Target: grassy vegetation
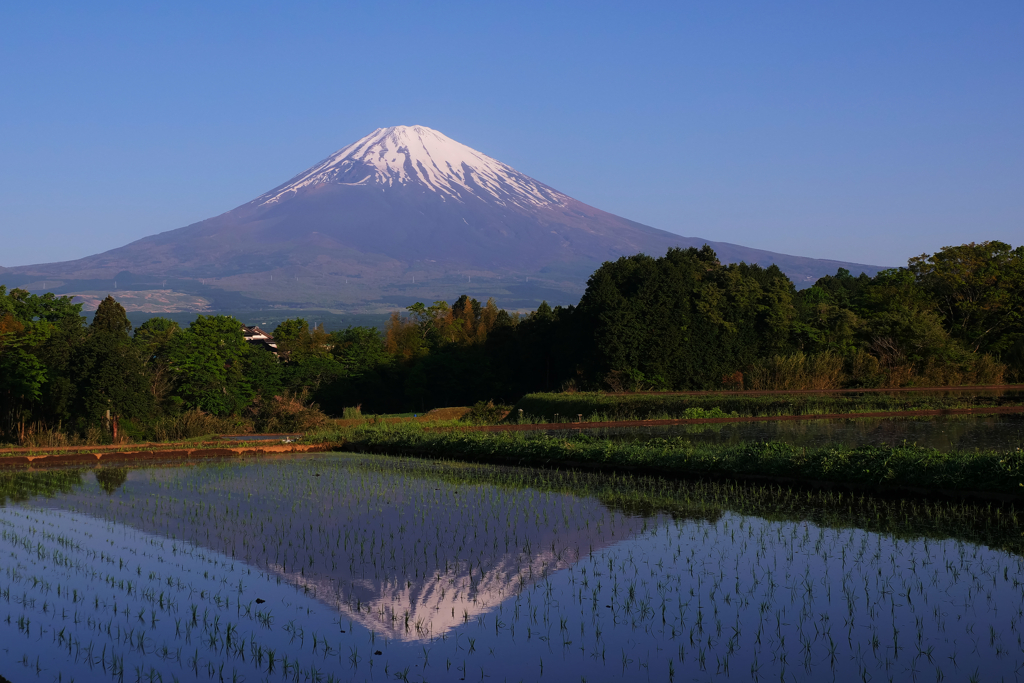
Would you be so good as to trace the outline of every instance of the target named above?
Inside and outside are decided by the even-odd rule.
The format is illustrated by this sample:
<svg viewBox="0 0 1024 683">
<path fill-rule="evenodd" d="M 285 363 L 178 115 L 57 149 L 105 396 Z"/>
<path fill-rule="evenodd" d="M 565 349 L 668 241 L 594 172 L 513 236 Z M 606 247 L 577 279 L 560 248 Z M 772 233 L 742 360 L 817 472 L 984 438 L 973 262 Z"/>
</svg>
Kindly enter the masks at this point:
<svg viewBox="0 0 1024 683">
<path fill-rule="evenodd" d="M 55 427 L 29 425 L 20 444 L 0 442 L 0 447 L 51 447 L 55 449 L 80 446 L 128 445 L 132 443 L 202 441 L 219 434 L 296 432 L 325 425 L 330 421 L 320 410 L 307 404 L 306 396 L 287 394 L 270 400 L 257 398 L 245 415 L 221 417 L 198 409 L 189 410 L 173 415 L 160 417 L 144 423 L 123 419 L 120 423 L 121 430 L 115 442 L 110 432 L 93 427 L 78 435 Z"/>
<path fill-rule="evenodd" d="M 994 406 L 1024 405 L 1024 391 L 986 391 L 952 389 L 933 393 L 798 394 L 782 395 L 708 394 L 696 395 L 648 394 L 614 395 L 595 392 L 527 394 L 518 402 L 509 416 L 509 420 L 517 420 L 521 409 L 524 420 L 555 422 L 575 422 L 581 414 L 586 421 L 663 419 L 687 419 L 697 411 L 720 411 L 721 415 L 706 416 L 770 416 L 972 408 Z"/>
<path fill-rule="evenodd" d="M 937 491 L 972 491 L 1017 496 L 1024 492 L 1024 450 L 943 452 L 913 445 L 852 448 L 840 444 L 807 449 L 779 442 L 763 443 L 719 444 L 694 443 L 683 437 L 624 442 L 597 438 L 585 434 L 563 435 L 511 432 L 485 434 L 446 429 L 427 431 L 420 425 L 384 425 L 333 432 L 310 434 L 308 438 L 341 444 L 347 450 L 495 463 L 565 467 L 595 467 L 658 474 L 692 476 L 767 477 L 805 481 L 843 483 L 883 489 L 893 487 Z"/>
</svg>

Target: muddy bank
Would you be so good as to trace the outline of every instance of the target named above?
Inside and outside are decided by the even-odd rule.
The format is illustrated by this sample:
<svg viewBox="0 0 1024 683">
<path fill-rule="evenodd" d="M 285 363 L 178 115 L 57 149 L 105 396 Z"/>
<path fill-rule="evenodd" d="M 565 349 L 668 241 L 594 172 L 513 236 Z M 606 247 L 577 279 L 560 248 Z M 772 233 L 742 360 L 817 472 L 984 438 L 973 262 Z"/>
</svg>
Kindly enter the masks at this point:
<svg viewBox="0 0 1024 683">
<path fill-rule="evenodd" d="M 197 448 L 135 451 L 87 452 L 76 452 L 59 454 L 14 456 L 0 457 L 0 467 L 43 467 L 71 465 L 117 463 L 130 463 L 169 460 L 190 460 L 254 456 L 273 454 L 312 452 L 330 450 L 330 446 L 326 444 L 281 444 L 224 448 Z"/>
</svg>

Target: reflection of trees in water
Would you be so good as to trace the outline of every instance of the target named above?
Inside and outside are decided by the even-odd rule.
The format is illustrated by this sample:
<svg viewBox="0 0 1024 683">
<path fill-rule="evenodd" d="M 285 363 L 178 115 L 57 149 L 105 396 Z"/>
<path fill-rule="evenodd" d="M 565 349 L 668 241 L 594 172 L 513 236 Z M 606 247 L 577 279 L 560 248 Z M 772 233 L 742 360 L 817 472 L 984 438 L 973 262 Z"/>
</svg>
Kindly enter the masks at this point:
<svg viewBox="0 0 1024 683">
<path fill-rule="evenodd" d="M 95 477 L 100 486 L 108 495 L 112 494 L 120 488 L 126 481 L 128 472 L 128 468 L 119 467 L 114 468 L 100 468 L 95 471 Z"/>
<path fill-rule="evenodd" d="M 59 493 L 69 493 L 82 484 L 82 469 L 49 471 L 4 473 L 0 474 L 0 505 L 4 505 L 9 500 L 13 502 L 23 502 L 37 496 L 43 496 L 50 497 Z"/>
</svg>

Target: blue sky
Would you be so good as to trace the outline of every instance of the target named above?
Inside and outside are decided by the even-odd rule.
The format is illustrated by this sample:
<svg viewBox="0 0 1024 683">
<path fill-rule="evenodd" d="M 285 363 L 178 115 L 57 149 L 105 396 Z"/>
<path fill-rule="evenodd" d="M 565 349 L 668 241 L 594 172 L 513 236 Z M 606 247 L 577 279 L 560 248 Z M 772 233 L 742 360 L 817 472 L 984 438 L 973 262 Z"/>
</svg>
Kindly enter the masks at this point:
<svg viewBox="0 0 1024 683">
<path fill-rule="evenodd" d="M 593 206 L 672 232 L 800 255 L 891 265 L 950 244 L 997 238 L 1019 246 L 1024 238 L 1024 2 L 886 2 L 625 3 L 620 2 L 2 3 L 0 16 L 0 266 L 77 258 L 222 213 L 242 204 L 379 126 L 426 124 Z"/>
</svg>

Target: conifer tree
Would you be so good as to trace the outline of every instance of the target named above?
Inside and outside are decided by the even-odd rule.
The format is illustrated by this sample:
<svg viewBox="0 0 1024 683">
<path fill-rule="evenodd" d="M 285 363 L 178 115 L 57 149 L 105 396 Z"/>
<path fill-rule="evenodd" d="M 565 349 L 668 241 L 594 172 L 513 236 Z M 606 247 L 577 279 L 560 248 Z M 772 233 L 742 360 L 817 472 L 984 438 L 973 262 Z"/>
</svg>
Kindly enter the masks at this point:
<svg viewBox="0 0 1024 683">
<path fill-rule="evenodd" d="M 99 304 L 90 327 L 94 332 L 107 332 L 122 336 L 126 340 L 132 327 L 124 307 L 109 295 Z"/>
<path fill-rule="evenodd" d="M 150 389 L 150 380 L 144 357 L 132 343 L 128 333 L 132 327 L 123 306 L 109 295 L 100 303 L 72 369 L 72 376 L 78 389 L 76 408 L 78 427 L 83 430 L 91 426 L 114 425 L 119 418 L 133 418 L 144 420 L 153 416 L 155 401 Z M 106 411 L 110 411 L 112 422 L 106 423 Z"/>
</svg>

